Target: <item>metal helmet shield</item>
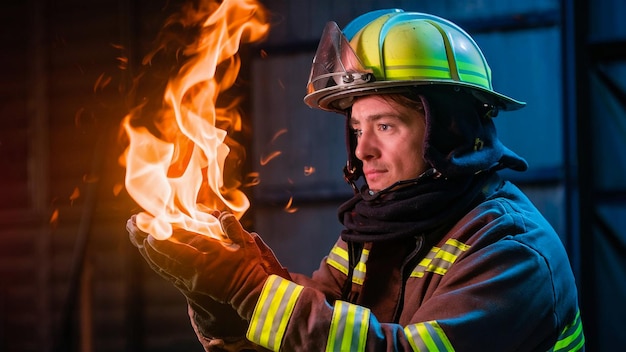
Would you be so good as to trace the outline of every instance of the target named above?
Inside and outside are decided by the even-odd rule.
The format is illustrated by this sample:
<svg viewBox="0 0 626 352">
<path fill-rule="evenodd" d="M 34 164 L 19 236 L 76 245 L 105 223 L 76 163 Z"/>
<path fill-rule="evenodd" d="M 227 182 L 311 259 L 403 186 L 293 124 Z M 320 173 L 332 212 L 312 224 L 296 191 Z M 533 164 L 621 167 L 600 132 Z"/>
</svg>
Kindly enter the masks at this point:
<svg viewBox="0 0 626 352">
<path fill-rule="evenodd" d="M 304 102 L 311 107 L 332 111 L 342 112 L 351 106 L 353 98 L 357 96 L 401 90 L 412 86 L 435 85 L 454 85 L 464 87 L 480 101 L 503 110 L 514 110 L 523 107 L 524 103 L 493 91 L 491 79 L 491 71 L 479 47 L 469 35 L 454 23 L 433 15 L 399 10 L 380 10 L 360 16 L 349 24 L 342 34 L 333 21 L 326 26 L 315 56 Z"/>
<path fill-rule="evenodd" d="M 363 84 L 373 80 L 374 77 L 371 71 L 364 68 L 358 57 L 341 31 L 335 22 L 328 22 L 325 27 L 315 56 L 313 60 L 309 81 L 307 85 L 307 99 L 313 101 L 317 95 L 316 92 L 340 89 L 356 84 Z"/>
</svg>

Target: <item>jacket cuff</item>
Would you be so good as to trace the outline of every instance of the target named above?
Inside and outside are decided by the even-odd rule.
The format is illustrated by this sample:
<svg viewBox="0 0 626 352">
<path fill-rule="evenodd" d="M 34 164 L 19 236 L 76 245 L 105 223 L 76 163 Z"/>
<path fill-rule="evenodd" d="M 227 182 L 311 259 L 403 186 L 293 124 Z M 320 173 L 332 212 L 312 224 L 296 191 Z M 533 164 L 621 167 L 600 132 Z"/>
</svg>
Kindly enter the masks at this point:
<svg viewBox="0 0 626 352">
<path fill-rule="evenodd" d="M 246 335 L 249 340 L 257 344 L 274 351 L 279 351 L 287 326 L 303 287 L 281 277 L 276 275 L 270 275 L 263 286 L 261 293 L 258 299 L 251 318 L 249 327 Z"/>
</svg>

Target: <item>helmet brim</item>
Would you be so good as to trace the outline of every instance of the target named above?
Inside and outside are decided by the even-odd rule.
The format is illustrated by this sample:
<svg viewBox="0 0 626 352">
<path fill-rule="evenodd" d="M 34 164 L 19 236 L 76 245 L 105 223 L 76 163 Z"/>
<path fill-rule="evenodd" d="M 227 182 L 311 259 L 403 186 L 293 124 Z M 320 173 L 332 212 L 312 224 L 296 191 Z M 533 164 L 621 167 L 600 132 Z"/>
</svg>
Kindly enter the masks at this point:
<svg viewBox="0 0 626 352">
<path fill-rule="evenodd" d="M 351 107 L 355 97 L 379 94 L 386 94 L 404 92 L 411 88 L 423 88 L 427 86 L 437 85 L 456 86 L 466 88 L 480 101 L 496 106 L 499 110 L 510 111 L 517 110 L 523 108 L 527 103 L 519 101 L 502 94 L 474 85 L 462 82 L 453 82 L 446 80 L 424 80 L 420 81 L 412 80 L 395 80 L 393 81 L 377 81 L 368 83 L 340 86 L 336 86 L 318 90 L 305 96 L 304 101 L 308 106 L 328 111 L 343 113 L 347 109 Z"/>
</svg>

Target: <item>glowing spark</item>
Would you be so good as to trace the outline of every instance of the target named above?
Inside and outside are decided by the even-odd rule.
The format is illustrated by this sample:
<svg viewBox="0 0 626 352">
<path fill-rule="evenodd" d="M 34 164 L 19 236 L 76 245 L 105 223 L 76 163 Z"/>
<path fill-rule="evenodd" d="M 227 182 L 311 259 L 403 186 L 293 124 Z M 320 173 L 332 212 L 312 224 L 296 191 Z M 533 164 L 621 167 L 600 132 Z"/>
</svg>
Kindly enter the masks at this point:
<svg viewBox="0 0 626 352">
<path fill-rule="evenodd" d="M 128 63 L 129 61 L 127 57 L 117 57 L 118 64 L 118 68 L 122 70 L 126 70 L 128 67 Z"/>
<path fill-rule="evenodd" d="M 288 202 L 284 208 L 284 211 L 288 213 L 294 213 L 299 209 L 297 208 L 292 208 L 293 198 L 294 197 L 290 197 Z"/>
<path fill-rule="evenodd" d="M 95 83 L 94 86 L 94 92 L 95 92 L 99 89 L 103 89 L 111 82 L 112 78 L 109 76 L 105 76 L 105 74 L 103 72 L 98 78 Z"/>
<path fill-rule="evenodd" d="M 59 214 L 59 210 L 57 209 L 55 209 L 52 214 L 50 220 L 50 224 L 56 224 L 58 222 Z"/>
<path fill-rule="evenodd" d="M 259 172 L 250 172 L 246 177 L 247 181 L 245 183 L 244 181 L 243 187 L 247 188 L 255 186 L 259 184 L 260 184 Z"/>
<path fill-rule="evenodd" d="M 80 191 L 78 187 L 75 187 L 72 194 L 71 194 L 69 198 L 71 203 L 72 205 L 74 201 L 80 197 Z"/>
<path fill-rule="evenodd" d="M 286 129 L 282 129 L 280 130 L 274 134 L 273 138 L 271 139 L 270 144 L 273 144 L 277 139 L 277 138 L 286 133 L 287 133 L 288 130 Z"/>
<path fill-rule="evenodd" d="M 272 160 L 282 154 L 282 152 L 280 151 L 275 151 L 264 157 L 261 157 L 260 164 L 261 166 L 265 166 L 266 165 Z"/>
<path fill-rule="evenodd" d="M 120 183 L 116 183 L 113 188 L 113 192 L 114 196 L 118 196 L 120 194 L 124 187 L 124 185 Z"/>
<path fill-rule="evenodd" d="M 100 178 L 96 175 L 90 175 L 87 174 L 83 175 L 83 182 L 88 183 L 94 183 L 98 181 L 99 179 Z"/>
</svg>

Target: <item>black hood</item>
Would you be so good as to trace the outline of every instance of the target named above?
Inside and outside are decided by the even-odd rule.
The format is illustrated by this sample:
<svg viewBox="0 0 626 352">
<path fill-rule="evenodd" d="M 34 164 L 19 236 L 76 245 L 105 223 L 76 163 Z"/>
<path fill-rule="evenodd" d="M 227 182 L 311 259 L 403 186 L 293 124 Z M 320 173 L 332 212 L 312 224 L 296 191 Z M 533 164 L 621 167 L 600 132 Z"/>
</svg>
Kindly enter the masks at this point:
<svg viewBox="0 0 626 352">
<path fill-rule="evenodd" d="M 486 106 L 468 92 L 462 88 L 450 86 L 433 86 L 418 94 L 424 106 L 426 126 L 424 148 L 424 159 L 446 178 L 466 177 L 483 171 L 509 168 L 518 171 L 525 171 L 528 166 L 526 161 L 502 144 L 497 135 L 493 118 L 498 111 L 491 106 Z"/>
</svg>

